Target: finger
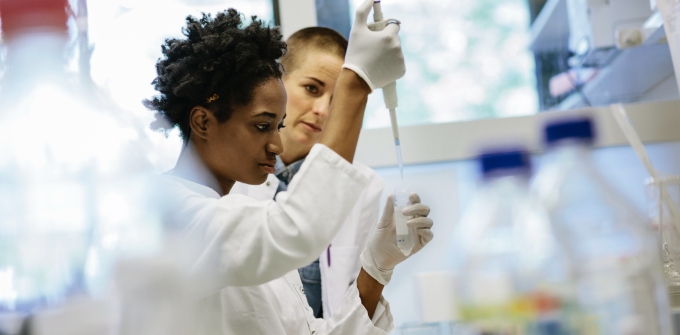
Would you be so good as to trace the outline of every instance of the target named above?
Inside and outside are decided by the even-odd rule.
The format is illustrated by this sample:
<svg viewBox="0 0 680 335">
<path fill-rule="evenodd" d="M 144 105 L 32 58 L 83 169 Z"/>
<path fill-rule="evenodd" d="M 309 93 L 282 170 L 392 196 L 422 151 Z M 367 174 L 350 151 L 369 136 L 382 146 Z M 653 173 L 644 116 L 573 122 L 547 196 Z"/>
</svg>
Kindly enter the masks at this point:
<svg viewBox="0 0 680 335">
<path fill-rule="evenodd" d="M 430 229 L 433 225 L 433 220 L 429 218 L 423 217 L 416 217 L 418 218 L 414 218 L 407 221 L 407 226 L 411 228 L 421 229 Z"/>
<path fill-rule="evenodd" d="M 391 35 L 399 34 L 398 33 L 400 30 L 400 24 L 395 22 L 396 23 L 388 23 L 386 27 L 382 31 L 388 34 Z M 398 22 L 397 20 L 393 20 L 393 21 L 397 21 Z"/>
<path fill-rule="evenodd" d="M 421 245 L 425 245 L 430 242 L 433 238 L 434 236 L 431 230 L 429 229 L 419 229 L 418 232 L 420 239 Z"/>
<path fill-rule="evenodd" d="M 383 228 L 387 226 L 393 221 L 394 213 L 394 206 L 393 195 L 390 194 L 387 198 L 386 202 L 380 222 L 378 224 L 377 228 Z"/>
<path fill-rule="evenodd" d="M 430 212 L 430 207 L 424 204 L 417 203 L 411 205 L 405 206 L 402 210 L 403 215 L 408 216 L 416 216 L 414 215 L 423 216 L 428 216 Z"/>
<path fill-rule="evenodd" d="M 355 15 L 355 25 L 366 25 L 366 23 L 374 2 L 374 0 L 365 0 L 357 9 Z"/>
<path fill-rule="evenodd" d="M 414 192 L 411 192 L 409 197 L 411 204 L 417 204 L 421 202 L 420 198 L 418 194 Z"/>
</svg>

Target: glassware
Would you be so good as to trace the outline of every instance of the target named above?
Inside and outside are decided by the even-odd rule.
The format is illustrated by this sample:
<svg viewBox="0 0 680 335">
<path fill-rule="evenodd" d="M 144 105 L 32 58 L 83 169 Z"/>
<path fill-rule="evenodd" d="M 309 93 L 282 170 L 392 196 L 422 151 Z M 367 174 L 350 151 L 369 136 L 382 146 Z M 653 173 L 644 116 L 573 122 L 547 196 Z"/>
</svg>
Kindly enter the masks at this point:
<svg viewBox="0 0 680 335">
<path fill-rule="evenodd" d="M 6 70 L 0 86 L 0 313 L 33 314 L 40 310 L 63 305 L 74 297 L 103 298 L 109 292 L 115 266 L 119 260 L 150 255 L 162 244 L 162 233 L 151 174 L 153 170 L 148 154 L 151 148 L 141 125 L 137 124 L 134 117 L 112 105 L 97 87 L 89 86 L 80 81 L 78 74 L 69 72 L 65 56 L 68 33 L 67 0 L 2 0 L 0 4 L 0 11 L 6 54 Z"/>
<path fill-rule="evenodd" d="M 658 242 L 660 247 L 661 259 L 664 273 L 669 285 L 669 299 L 672 310 L 673 323 L 677 333 L 680 328 L 680 229 L 680 218 L 675 217 L 669 207 L 673 205 L 677 207 L 680 202 L 680 176 L 663 175 L 655 179 L 650 177 L 646 182 L 649 210 L 649 216 L 658 234 Z"/>
<path fill-rule="evenodd" d="M 680 265 L 677 264 L 680 259 L 680 219 L 673 216 L 668 206 L 673 205 L 677 207 L 680 202 L 680 176 L 670 176 L 666 175 L 655 179 L 651 178 L 647 180 L 646 184 L 649 208 L 649 213 L 651 220 L 658 232 L 661 245 L 661 253 L 664 271 L 671 287 L 680 287 Z M 667 191 L 662 193 L 662 187 Z M 669 200 L 664 198 L 669 196 Z"/>
<path fill-rule="evenodd" d="M 556 121 L 546 126 L 545 133 L 548 151 L 543 158 L 543 163 L 532 183 L 532 189 L 539 197 L 549 213 L 552 226 L 562 241 L 574 266 L 574 276 L 579 299 L 581 333 L 592 334 L 670 334 L 670 326 L 667 290 L 659 262 L 658 247 L 653 231 L 645 223 L 645 219 L 601 177 L 592 163 L 590 156 L 594 135 L 592 122 L 587 118 Z"/>
<path fill-rule="evenodd" d="M 394 201 L 394 217 L 396 228 L 396 233 L 397 245 L 404 255 L 409 256 L 414 246 L 414 229 L 407 226 L 408 217 L 404 216 L 402 212 L 403 208 L 411 204 L 409 197 L 411 193 L 405 189 L 395 189 L 393 193 Z"/>
</svg>

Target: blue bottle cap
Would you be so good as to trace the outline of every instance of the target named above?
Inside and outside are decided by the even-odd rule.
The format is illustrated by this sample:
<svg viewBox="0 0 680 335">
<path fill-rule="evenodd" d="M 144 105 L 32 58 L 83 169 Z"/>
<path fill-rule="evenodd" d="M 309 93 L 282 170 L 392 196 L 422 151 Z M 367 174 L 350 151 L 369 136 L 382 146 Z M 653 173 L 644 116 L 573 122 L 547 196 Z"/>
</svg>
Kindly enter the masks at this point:
<svg viewBox="0 0 680 335">
<path fill-rule="evenodd" d="M 501 175 L 522 174 L 530 172 L 531 166 L 528 155 L 525 151 L 519 150 L 512 150 L 500 151 L 489 151 L 479 156 L 479 160 L 481 164 L 481 169 L 484 176 Z"/>
<path fill-rule="evenodd" d="M 548 123 L 545 127 L 545 141 L 547 145 L 563 140 L 568 139 L 581 140 L 587 142 L 592 142 L 594 138 L 594 134 L 591 118 L 580 118 L 578 119 L 560 120 L 560 121 Z"/>
</svg>

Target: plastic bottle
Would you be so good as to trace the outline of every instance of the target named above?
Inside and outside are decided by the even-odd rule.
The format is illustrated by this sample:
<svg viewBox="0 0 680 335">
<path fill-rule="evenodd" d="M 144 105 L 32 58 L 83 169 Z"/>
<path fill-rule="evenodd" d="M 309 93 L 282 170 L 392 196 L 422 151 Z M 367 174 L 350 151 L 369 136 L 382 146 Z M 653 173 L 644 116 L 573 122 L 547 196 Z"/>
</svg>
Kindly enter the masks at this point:
<svg viewBox="0 0 680 335">
<path fill-rule="evenodd" d="M 461 322 L 470 334 L 506 334 L 557 335 L 573 334 L 574 310 L 574 293 L 569 276 L 570 266 L 567 257 L 551 230 L 547 215 L 536 200 L 529 195 L 528 186 L 531 171 L 528 156 L 522 151 L 492 151 L 479 157 L 483 178 L 470 206 L 454 231 L 452 255 L 457 276 L 456 284 Z"/>
<path fill-rule="evenodd" d="M 155 208 L 154 190 L 151 184 L 152 166 L 148 155 L 150 144 L 143 132 L 144 126 L 133 122 L 127 114 L 109 103 L 97 88 L 84 85 L 79 75 L 68 70 L 68 16 L 66 0 L 1 0 L 0 11 L 6 56 L 6 70 L 0 84 L 0 313 L 32 314 L 41 309 L 59 306 L 74 296 L 100 298 L 108 292 L 116 260 L 134 256 L 151 255 L 161 243 L 160 217 Z"/>
<path fill-rule="evenodd" d="M 586 118 L 550 122 L 545 128 L 545 141 L 548 149 L 543 159 L 543 164 L 532 182 L 532 189 L 548 211 L 552 226 L 563 242 L 575 267 L 574 275 L 581 315 L 580 334 L 625 335 L 645 335 L 670 334 L 670 325 L 667 295 L 658 256 L 658 247 L 653 233 L 642 216 L 601 177 L 593 165 L 590 157 L 594 136 L 592 121 Z"/>
</svg>

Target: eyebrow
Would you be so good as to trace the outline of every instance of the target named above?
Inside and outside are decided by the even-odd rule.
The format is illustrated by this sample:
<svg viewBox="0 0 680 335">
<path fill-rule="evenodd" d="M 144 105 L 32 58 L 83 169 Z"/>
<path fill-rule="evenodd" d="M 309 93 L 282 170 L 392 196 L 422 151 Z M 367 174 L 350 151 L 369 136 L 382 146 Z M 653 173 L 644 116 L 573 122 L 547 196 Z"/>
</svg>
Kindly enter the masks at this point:
<svg viewBox="0 0 680 335">
<path fill-rule="evenodd" d="M 262 112 L 252 116 L 255 117 L 253 118 L 264 116 L 270 118 L 275 118 L 278 116 L 274 113 L 268 112 Z"/>
<path fill-rule="evenodd" d="M 306 77 L 304 78 L 310 79 L 317 82 L 320 86 L 325 87 L 325 83 L 318 79 L 313 77 Z"/>
</svg>

